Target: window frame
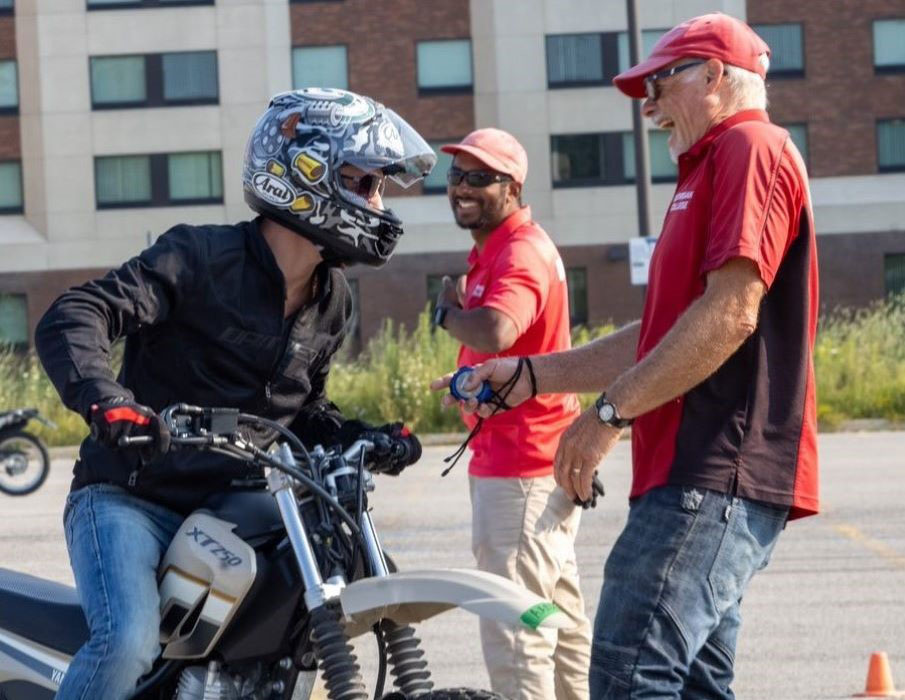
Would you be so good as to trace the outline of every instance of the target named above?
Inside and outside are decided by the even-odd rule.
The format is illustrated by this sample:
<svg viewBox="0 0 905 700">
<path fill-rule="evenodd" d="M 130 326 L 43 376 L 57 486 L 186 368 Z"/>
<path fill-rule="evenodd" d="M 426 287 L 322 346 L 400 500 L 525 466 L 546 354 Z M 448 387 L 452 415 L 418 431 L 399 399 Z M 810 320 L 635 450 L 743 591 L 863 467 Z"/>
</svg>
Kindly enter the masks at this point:
<svg viewBox="0 0 905 700">
<path fill-rule="evenodd" d="M 296 83 L 294 53 L 297 49 L 307 49 L 330 48 L 342 47 L 345 51 L 345 71 L 346 87 L 341 89 L 348 90 L 350 73 L 349 66 L 349 45 L 346 43 L 332 43 L 330 44 L 310 44 L 292 45 L 290 48 L 290 82 L 294 89 L 300 89 L 295 87 Z M 342 1 L 340 0 L 304 0 L 309 2 L 332 1 Z M 317 86 L 320 87 L 328 87 L 326 86 Z"/>
<path fill-rule="evenodd" d="M 107 210 L 219 205 L 224 203 L 223 183 L 222 150 L 214 150 L 201 151 L 196 150 L 159 153 L 138 153 L 95 155 L 93 161 L 95 200 L 95 207 L 97 211 Z M 150 199 L 146 200 L 125 202 L 98 202 L 97 161 L 103 158 L 120 158 L 123 157 L 149 157 Z M 221 165 L 221 192 L 220 197 L 181 199 L 171 199 L 169 187 L 168 158 L 172 155 L 201 154 L 219 153 Z"/>
<path fill-rule="evenodd" d="M 890 21 L 901 21 L 905 22 L 905 17 L 877 17 L 872 19 L 871 28 L 872 59 L 875 75 L 892 75 L 905 73 L 905 62 L 898 64 L 879 66 L 876 63 L 876 38 L 874 26 L 879 22 Z"/>
<path fill-rule="evenodd" d="M 18 59 L 14 56 L 9 58 L 0 58 L 0 63 L 13 63 L 15 75 L 16 99 L 15 105 L 0 106 L 0 116 L 14 116 L 19 114 L 20 108 L 20 100 L 21 96 L 20 91 L 20 84 L 18 70 Z"/>
<path fill-rule="evenodd" d="M 91 11 L 122 10 L 152 8 L 167 8 L 193 6 L 214 6 L 216 0 L 139 0 L 133 1 L 125 0 L 113 3 L 92 5 L 90 0 L 85 0 L 86 10 Z"/>
<path fill-rule="evenodd" d="M 771 58 L 770 68 L 766 75 L 766 80 L 778 79 L 782 80 L 789 79 L 801 79 L 806 77 L 807 66 L 806 49 L 805 22 L 769 22 L 765 23 L 757 23 L 751 25 L 752 29 L 760 36 L 755 27 L 788 26 L 798 26 L 800 31 L 801 62 L 802 68 L 786 69 L 775 69 Z"/>
<path fill-rule="evenodd" d="M 168 108 L 192 106 L 220 105 L 219 64 L 219 56 L 216 48 L 192 51 L 175 51 L 156 53 L 121 54 L 89 56 L 89 88 L 92 111 L 102 111 L 127 109 Z M 175 54 L 210 54 L 214 54 L 214 76 L 217 93 L 216 98 L 205 97 L 182 99 L 166 99 L 164 93 L 163 56 Z M 143 57 L 145 66 L 144 74 L 145 92 L 145 101 L 125 102 L 96 103 L 94 85 L 91 75 L 92 60 L 100 59 L 133 58 Z"/>
<path fill-rule="evenodd" d="M 874 137 L 875 135 L 875 151 L 877 166 L 877 173 L 881 174 L 892 173 L 905 172 L 905 160 L 901 164 L 891 165 L 881 165 L 880 160 L 879 128 L 881 124 L 889 122 L 894 122 L 898 121 L 903 123 L 903 128 L 905 128 L 905 115 L 900 117 L 877 119 L 875 122 Z"/>
<path fill-rule="evenodd" d="M 884 292 L 884 296 L 887 298 L 897 295 L 905 294 L 905 284 L 900 291 L 890 289 L 890 260 L 900 258 L 904 268 L 905 266 L 905 252 L 883 252 Z"/>
<path fill-rule="evenodd" d="M 546 81 L 548 90 L 607 86 L 612 82 L 607 80 L 607 54 L 608 46 L 604 39 L 606 34 L 602 32 L 573 32 L 571 33 L 547 34 L 544 37 Z M 562 81 L 552 82 L 550 77 L 549 64 L 549 47 L 548 43 L 551 38 L 585 36 L 596 35 L 600 46 L 601 58 L 601 79 L 595 80 Z"/>
<path fill-rule="evenodd" d="M 432 39 L 415 39 L 415 77 L 418 97 L 442 96 L 447 95 L 465 95 L 474 94 L 474 83 L 475 77 L 473 43 L 470 36 L 467 37 L 455 37 Z M 421 86 L 419 80 L 419 64 L 418 49 L 419 45 L 431 43 L 457 42 L 468 41 L 469 53 L 470 84 L 439 86 L 434 87 L 430 86 L 426 87 Z"/>
<path fill-rule="evenodd" d="M 21 200 L 19 205 L 14 207 L 0 207 L 0 216 L 11 215 L 19 215 L 24 213 L 24 201 L 25 197 L 24 186 L 24 179 L 23 175 L 22 162 L 21 158 L 17 159 L 13 158 L 4 158 L 0 160 L 0 164 L 15 163 L 19 165 L 19 175 Z"/>
</svg>

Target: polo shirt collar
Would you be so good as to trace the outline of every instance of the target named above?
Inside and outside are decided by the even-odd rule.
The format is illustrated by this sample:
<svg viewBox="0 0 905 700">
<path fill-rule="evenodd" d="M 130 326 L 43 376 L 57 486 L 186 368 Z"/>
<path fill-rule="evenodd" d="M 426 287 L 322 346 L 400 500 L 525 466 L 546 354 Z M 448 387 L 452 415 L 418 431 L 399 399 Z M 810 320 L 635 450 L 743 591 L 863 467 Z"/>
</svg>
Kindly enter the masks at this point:
<svg viewBox="0 0 905 700">
<path fill-rule="evenodd" d="M 479 251 L 477 246 L 473 247 L 468 258 L 469 267 L 481 262 L 485 262 L 494 258 L 515 231 L 531 220 L 531 211 L 530 206 L 524 206 L 509 216 L 496 228 L 491 232 L 486 241 L 483 250 Z"/>
<path fill-rule="evenodd" d="M 765 111 L 757 109 L 739 111 L 713 127 L 697 142 L 685 153 L 680 156 L 680 160 L 696 160 L 706 153 L 713 141 L 720 135 L 736 124 L 747 121 L 753 121 L 770 122 L 769 117 Z"/>
</svg>

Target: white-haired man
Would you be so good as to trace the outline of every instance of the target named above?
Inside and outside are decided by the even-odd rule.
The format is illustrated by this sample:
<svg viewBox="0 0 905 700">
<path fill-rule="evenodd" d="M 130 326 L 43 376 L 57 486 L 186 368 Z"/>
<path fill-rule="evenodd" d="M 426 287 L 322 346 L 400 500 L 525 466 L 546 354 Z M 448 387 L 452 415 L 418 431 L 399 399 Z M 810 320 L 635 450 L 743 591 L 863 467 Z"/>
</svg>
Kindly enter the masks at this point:
<svg viewBox="0 0 905 700">
<path fill-rule="evenodd" d="M 818 512 L 813 352 L 818 304 L 815 235 L 805 167 L 787 132 L 768 122 L 764 81 L 770 49 L 747 25 L 723 14 L 709 14 L 682 23 L 662 37 L 647 60 L 614 78 L 617 87 L 632 98 L 644 99 L 643 114 L 670 132 L 669 147 L 679 166 L 677 186 L 651 263 L 648 292 L 641 322 L 579 349 L 533 358 L 538 393 L 606 390 L 564 434 L 554 463 L 556 480 L 571 495 L 588 498 L 593 474 L 628 424 L 633 423 L 633 478 L 629 519 L 607 560 L 593 641 L 590 682 L 591 698 L 730 698 L 741 598 L 753 574 L 765 566 L 786 520 Z M 490 360 L 475 371 L 473 383 L 487 378 L 497 387 L 514 375 L 516 358 Z M 512 406 L 532 391 L 524 376 L 507 397 Z"/>
</svg>

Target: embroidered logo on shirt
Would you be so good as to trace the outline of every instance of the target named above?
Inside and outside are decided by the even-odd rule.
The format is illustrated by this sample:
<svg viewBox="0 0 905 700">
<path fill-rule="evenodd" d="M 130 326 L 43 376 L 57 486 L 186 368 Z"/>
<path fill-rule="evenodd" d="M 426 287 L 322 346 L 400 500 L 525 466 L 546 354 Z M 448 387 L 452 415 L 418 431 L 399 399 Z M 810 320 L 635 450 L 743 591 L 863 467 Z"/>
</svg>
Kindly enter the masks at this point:
<svg viewBox="0 0 905 700">
<path fill-rule="evenodd" d="M 485 288 L 483 284 L 476 284 L 472 291 L 471 296 L 475 297 L 479 297 L 483 295 Z"/>
<path fill-rule="evenodd" d="M 669 211 L 678 211 L 687 209 L 688 206 L 694 194 L 693 190 L 678 191 L 674 197 L 671 205 Z"/>
</svg>

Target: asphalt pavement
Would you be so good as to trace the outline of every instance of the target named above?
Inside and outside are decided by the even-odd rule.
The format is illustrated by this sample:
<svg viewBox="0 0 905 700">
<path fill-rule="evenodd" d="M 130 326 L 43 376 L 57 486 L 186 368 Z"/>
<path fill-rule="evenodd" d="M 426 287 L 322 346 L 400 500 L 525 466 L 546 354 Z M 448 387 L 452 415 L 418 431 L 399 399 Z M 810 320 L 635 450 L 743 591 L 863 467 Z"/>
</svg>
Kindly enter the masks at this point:
<svg viewBox="0 0 905 700">
<path fill-rule="evenodd" d="M 781 538 L 769 567 L 754 578 L 742 607 L 744 621 L 737 653 L 735 693 L 739 699 L 801 700 L 850 697 L 863 690 L 869 657 L 872 651 L 887 650 L 898 689 L 905 685 L 905 432 L 827 433 L 820 436 L 823 514 L 790 523 Z M 385 547 L 403 569 L 472 566 L 466 461 L 441 479 L 442 459 L 452 447 L 427 447 L 422 461 L 399 477 L 377 477 L 377 490 L 371 497 L 374 519 Z M 51 476 L 41 491 L 24 498 L 1 497 L 0 566 L 72 583 L 62 532 L 61 517 L 72 459 L 57 450 Z M 592 618 L 597 607 L 604 559 L 625 521 L 630 476 L 628 443 L 620 443 L 600 469 L 608 493 L 596 510 L 584 514 L 577 545 L 587 612 Z M 477 618 L 461 611 L 451 611 L 424 623 L 420 630 L 437 685 L 489 686 L 479 650 Z M 375 650 L 369 639 L 356 643 L 367 679 L 373 679 Z"/>
</svg>

